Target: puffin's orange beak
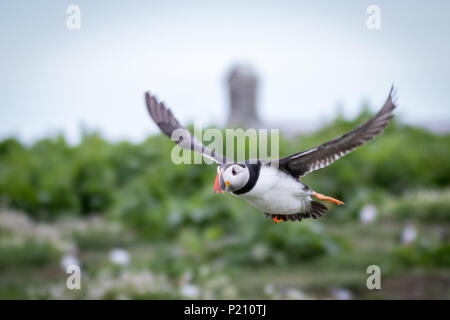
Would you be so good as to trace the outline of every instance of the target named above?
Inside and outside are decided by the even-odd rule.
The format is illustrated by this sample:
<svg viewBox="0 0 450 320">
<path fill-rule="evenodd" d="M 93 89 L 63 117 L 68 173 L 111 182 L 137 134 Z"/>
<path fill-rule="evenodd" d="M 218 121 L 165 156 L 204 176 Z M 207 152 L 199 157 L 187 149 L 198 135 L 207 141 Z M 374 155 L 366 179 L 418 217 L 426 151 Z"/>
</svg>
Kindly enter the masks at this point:
<svg viewBox="0 0 450 320">
<path fill-rule="evenodd" d="M 219 172 L 216 177 L 214 185 L 214 193 L 222 193 L 225 192 L 220 189 L 220 177 L 221 173 Z"/>
</svg>

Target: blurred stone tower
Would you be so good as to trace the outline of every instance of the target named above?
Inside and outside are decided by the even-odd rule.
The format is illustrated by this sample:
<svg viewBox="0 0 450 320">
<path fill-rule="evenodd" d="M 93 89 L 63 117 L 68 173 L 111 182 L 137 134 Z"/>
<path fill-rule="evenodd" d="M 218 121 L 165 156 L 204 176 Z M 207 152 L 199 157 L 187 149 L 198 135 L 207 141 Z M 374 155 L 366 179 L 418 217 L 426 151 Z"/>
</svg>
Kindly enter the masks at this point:
<svg viewBox="0 0 450 320">
<path fill-rule="evenodd" d="M 228 82 L 230 102 L 230 109 L 227 122 L 227 127 L 256 128 L 261 127 L 261 122 L 257 113 L 256 99 L 258 86 L 258 81 L 257 74 L 251 66 L 247 65 L 236 65 L 231 70 L 228 76 Z"/>
</svg>

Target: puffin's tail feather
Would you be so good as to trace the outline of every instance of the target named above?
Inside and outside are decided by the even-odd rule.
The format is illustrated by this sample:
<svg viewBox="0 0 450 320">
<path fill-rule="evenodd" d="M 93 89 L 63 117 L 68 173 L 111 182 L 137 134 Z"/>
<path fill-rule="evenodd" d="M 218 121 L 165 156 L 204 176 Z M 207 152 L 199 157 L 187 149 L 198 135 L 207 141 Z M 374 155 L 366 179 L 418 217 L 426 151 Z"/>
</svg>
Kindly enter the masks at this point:
<svg viewBox="0 0 450 320">
<path fill-rule="evenodd" d="M 324 215 L 328 210 L 327 206 L 317 201 L 311 201 L 311 207 L 310 211 L 303 213 L 299 213 L 287 215 L 265 213 L 265 216 L 269 218 L 274 219 L 285 221 L 301 221 L 302 219 L 311 218 L 316 219 Z"/>
<path fill-rule="evenodd" d="M 328 210 L 327 206 L 317 201 L 312 201 L 311 204 L 311 210 L 305 218 L 311 218 L 316 219 L 320 217 L 325 214 Z"/>
</svg>

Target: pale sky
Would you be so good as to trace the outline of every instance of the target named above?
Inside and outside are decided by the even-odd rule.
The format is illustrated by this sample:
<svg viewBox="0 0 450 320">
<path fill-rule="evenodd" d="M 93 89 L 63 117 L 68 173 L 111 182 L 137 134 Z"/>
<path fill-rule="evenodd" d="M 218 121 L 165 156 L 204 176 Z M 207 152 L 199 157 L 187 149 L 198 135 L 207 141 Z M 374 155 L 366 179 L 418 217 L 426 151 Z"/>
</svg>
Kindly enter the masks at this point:
<svg viewBox="0 0 450 320">
<path fill-rule="evenodd" d="M 224 125 L 227 115 L 226 73 L 235 62 L 250 62 L 262 79 L 259 98 L 260 116 L 268 122 L 322 123 L 334 118 L 339 104 L 347 117 L 354 117 L 363 100 L 369 101 L 373 110 L 382 105 L 392 83 L 397 87 L 400 108 L 396 112 L 401 121 L 418 124 L 426 122 L 450 121 L 450 18 L 450 1 L 282 1 L 78 1 L 29 1 L 1 0 L 0 8 L 0 138 L 15 135 L 28 142 L 62 131 L 71 141 L 77 141 L 82 126 L 98 130 L 109 139 L 128 139 L 139 141 L 158 130 L 146 113 L 143 96 L 145 90 L 150 90 L 166 101 L 183 124 L 198 120 L 206 124 Z M 70 30 L 66 27 L 67 7 L 73 3 L 81 8 L 81 30 Z M 369 30 L 366 25 L 368 5 L 378 5 L 381 10 L 381 30 Z"/>
</svg>

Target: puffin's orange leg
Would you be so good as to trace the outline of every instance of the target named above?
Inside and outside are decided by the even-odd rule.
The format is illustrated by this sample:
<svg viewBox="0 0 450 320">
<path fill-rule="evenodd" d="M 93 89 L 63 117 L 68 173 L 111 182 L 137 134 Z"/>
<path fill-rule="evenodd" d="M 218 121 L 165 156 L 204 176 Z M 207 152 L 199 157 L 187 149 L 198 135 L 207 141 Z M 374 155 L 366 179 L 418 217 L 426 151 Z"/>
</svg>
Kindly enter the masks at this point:
<svg viewBox="0 0 450 320">
<path fill-rule="evenodd" d="M 275 223 L 278 223 L 283 221 L 283 219 L 279 219 L 276 217 L 274 217 L 273 220 Z"/>
<path fill-rule="evenodd" d="M 318 193 L 313 193 L 312 196 L 315 197 L 320 200 L 329 201 L 334 203 L 338 205 L 342 205 L 345 203 L 341 201 Z"/>
</svg>

